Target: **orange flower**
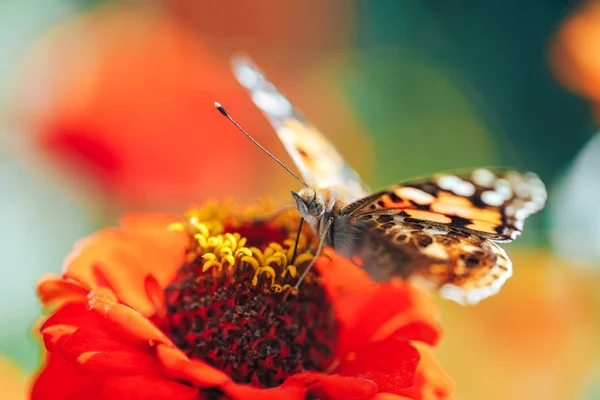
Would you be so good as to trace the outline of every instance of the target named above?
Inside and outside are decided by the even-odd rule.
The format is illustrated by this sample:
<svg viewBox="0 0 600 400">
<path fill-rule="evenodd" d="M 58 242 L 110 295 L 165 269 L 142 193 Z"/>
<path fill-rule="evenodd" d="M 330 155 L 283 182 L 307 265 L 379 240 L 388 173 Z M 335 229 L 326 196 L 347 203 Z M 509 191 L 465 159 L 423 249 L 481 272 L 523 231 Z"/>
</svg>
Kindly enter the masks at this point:
<svg viewBox="0 0 600 400">
<path fill-rule="evenodd" d="M 66 262 L 63 276 L 44 279 L 37 288 L 43 304 L 53 310 L 40 329 L 47 352 L 45 361 L 32 386 L 32 399 L 164 399 L 230 398 L 235 399 L 347 399 L 451 399 L 454 385 L 424 347 L 436 344 L 440 333 L 435 321 L 436 310 L 426 295 L 402 281 L 376 286 L 352 263 L 330 251 L 318 261 L 297 292 L 290 289 L 302 268 L 311 260 L 316 239 L 307 231 L 300 235 L 297 256 L 292 264 L 297 216 L 287 215 L 265 222 L 234 216 L 215 206 L 189 212 L 186 221 L 175 216 L 142 214 L 126 215 L 119 228 L 102 230 L 79 243 Z M 415 348 L 412 341 L 425 343 Z"/>
</svg>

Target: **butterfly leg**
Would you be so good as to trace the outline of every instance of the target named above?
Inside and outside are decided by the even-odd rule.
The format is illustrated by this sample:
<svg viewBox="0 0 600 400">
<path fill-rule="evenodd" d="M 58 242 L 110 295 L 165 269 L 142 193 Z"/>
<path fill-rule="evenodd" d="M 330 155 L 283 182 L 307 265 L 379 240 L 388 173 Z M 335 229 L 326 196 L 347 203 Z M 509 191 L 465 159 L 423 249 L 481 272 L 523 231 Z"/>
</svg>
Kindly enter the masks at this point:
<svg viewBox="0 0 600 400">
<path fill-rule="evenodd" d="M 298 281 L 294 287 L 294 289 L 298 289 L 303 280 L 311 269 L 317 259 L 320 255 L 322 251 L 325 239 L 334 220 L 334 218 L 330 217 L 327 222 L 319 239 L 319 244 L 316 252 L 314 257 L 308 266 L 304 271 L 300 277 Z"/>
<path fill-rule="evenodd" d="M 291 261 L 291 264 L 294 264 L 295 258 L 296 260 L 297 251 L 299 243 L 300 236 L 302 229 L 304 221 L 304 218 L 301 218 L 300 221 L 299 226 L 296 237 L 293 253 Z"/>
</svg>

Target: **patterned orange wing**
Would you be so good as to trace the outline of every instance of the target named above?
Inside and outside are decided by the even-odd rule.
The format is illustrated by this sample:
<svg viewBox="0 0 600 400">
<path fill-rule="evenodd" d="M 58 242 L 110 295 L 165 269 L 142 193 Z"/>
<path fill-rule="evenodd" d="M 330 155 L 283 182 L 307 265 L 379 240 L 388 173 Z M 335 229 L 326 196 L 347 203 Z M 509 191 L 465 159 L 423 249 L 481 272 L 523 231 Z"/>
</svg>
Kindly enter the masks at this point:
<svg viewBox="0 0 600 400">
<path fill-rule="evenodd" d="M 429 226 L 448 231 L 462 232 L 501 242 L 513 241 L 521 233 L 526 218 L 539 210 L 544 206 L 547 196 L 545 187 L 541 180 L 533 173 L 522 174 L 512 171 L 496 173 L 486 169 L 478 169 L 466 175 L 439 174 L 430 179 L 392 186 L 388 188 L 349 205 L 341 211 L 342 215 L 358 218 L 367 214 L 400 216 L 404 223 L 418 223 L 425 222 Z"/>
</svg>

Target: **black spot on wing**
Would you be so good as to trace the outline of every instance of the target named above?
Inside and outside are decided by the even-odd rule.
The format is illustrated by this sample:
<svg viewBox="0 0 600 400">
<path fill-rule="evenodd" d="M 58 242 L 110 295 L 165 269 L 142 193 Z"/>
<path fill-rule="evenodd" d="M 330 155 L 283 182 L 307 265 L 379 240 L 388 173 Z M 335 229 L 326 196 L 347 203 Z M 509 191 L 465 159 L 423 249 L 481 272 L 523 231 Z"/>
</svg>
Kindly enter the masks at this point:
<svg viewBox="0 0 600 400">
<path fill-rule="evenodd" d="M 419 204 L 412 200 L 410 200 L 411 205 L 415 208 L 414 209 L 427 211 L 431 211 L 431 209 L 430 205 L 426 204 Z"/>
<path fill-rule="evenodd" d="M 390 198 L 392 202 L 397 203 L 401 203 L 402 201 L 402 199 L 393 192 L 387 192 L 387 193 Z"/>
<path fill-rule="evenodd" d="M 447 216 L 452 219 L 451 220 L 451 225 L 453 226 L 460 227 L 464 227 L 474 222 L 470 219 L 465 218 L 458 216 Z"/>
<path fill-rule="evenodd" d="M 470 268 L 474 268 L 480 265 L 481 263 L 480 259 L 476 257 L 472 256 L 463 256 L 465 255 L 461 256 L 463 259 L 466 267 L 472 269 Z"/>
<path fill-rule="evenodd" d="M 405 219 L 402 225 L 404 228 L 409 229 L 417 231 L 422 230 L 426 228 L 423 224 L 421 224 L 419 220 L 410 221 L 409 222 L 410 218 L 406 218 L 408 219 Z"/>
<path fill-rule="evenodd" d="M 425 234 L 421 234 L 416 236 L 416 240 L 419 246 L 424 248 L 428 246 L 433 243 L 433 238 L 430 236 Z"/>
<path fill-rule="evenodd" d="M 382 223 L 391 222 L 394 220 L 394 216 L 385 214 L 387 215 L 381 215 L 377 218 L 377 222 Z"/>
<path fill-rule="evenodd" d="M 387 231 L 388 230 L 396 226 L 396 224 L 392 222 L 387 222 L 389 223 L 386 223 L 380 226 L 383 228 L 383 229 Z"/>
<path fill-rule="evenodd" d="M 474 206 L 478 208 L 486 208 L 489 206 L 485 203 L 484 203 L 481 197 L 481 192 L 482 194 L 483 190 L 479 188 L 477 188 L 477 192 L 472 196 L 469 197 L 469 199 Z"/>
</svg>

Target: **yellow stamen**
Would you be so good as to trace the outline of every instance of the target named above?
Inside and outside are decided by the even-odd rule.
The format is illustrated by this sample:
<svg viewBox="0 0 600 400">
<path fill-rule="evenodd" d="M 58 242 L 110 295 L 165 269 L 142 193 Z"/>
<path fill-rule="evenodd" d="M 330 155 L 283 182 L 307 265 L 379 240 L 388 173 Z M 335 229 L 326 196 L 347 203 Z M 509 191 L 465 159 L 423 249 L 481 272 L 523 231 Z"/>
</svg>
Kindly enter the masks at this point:
<svg viewBox="0 0 600 400">
<path fill-rule="evenodd" d="M 209 236 L 210 233 L 208 228 L 205 224 L 198 222 L 197 223 L 191 224 L 194 228 L 200 232 L 203 236 Z"/>
<path fill-rule="evenodd" d="M 258 283 L 258 279 L 261 274 L 266 273 L 271 279 L 271 288 L 275 283 L 275 279 L 277 275 L 276 276 L 275 270 L 271 267 L 267 266 L 263 266 L 259 268 L 256 271 L 252 280 L 252 283 L 255 287 Z"/>
<path fill-rule="evenodd" d="M 283 271 L 281 275 L 282 279 L 283 278 L 285 277 L 288 272 L 292 278 L 296 278 L 295 277 L 297 273 L 297 269 L 295 265 L 288 265 Z"/>
<path fill-rule="evenodd" d="M 274 263 L 279 267 L 280 267 L 287 264 L 287 258 L 283 252 L 275 252 L 275 253 L 266 259 L 265 264 L 270 265 Z"/>
<path fill-rule="evenodd" d="M 291 289 L 291 284 L 281 280 L 297 277 L 298 272 L 297 266 L 310 262 L 314 256 L 307 251 L 308 240 L 305 234 L 301 233 L 294 263 L 290 264 L 292 260 L 296 240 L 295 233 L 290 233 L 290 237 L 284 240 L 282 244 L 272 242 L 262 249 L 246 246 L 247 238 L 243 237 L 238 233 L 223 232 L 224 228 L 223 221 L 230 217 L 229 212 L 210 205 L 202 209 L 189 211 L 187 215 L 187 222 L 177 222 L 169 225 L 168 230 L 187 231 L 192 239 L 192 247 L 188 252 L 188 261 L 193 262 L 201 258 L 203 272 L 209 271 L 233 273 L 236 269 L 244 266 L 254 271 L 251 283 L 256 286 L 266 278 L 269 286 L 274 292 L 280 292 Z"/>
<path fill-rule="evenodd" d="M 249 256 L 246 256 L 241 258 L 241 261 L 250 264 L 255 270 L 259 268 L 260 268 L 260 261 L 253 257 Z"/>
</svg>

